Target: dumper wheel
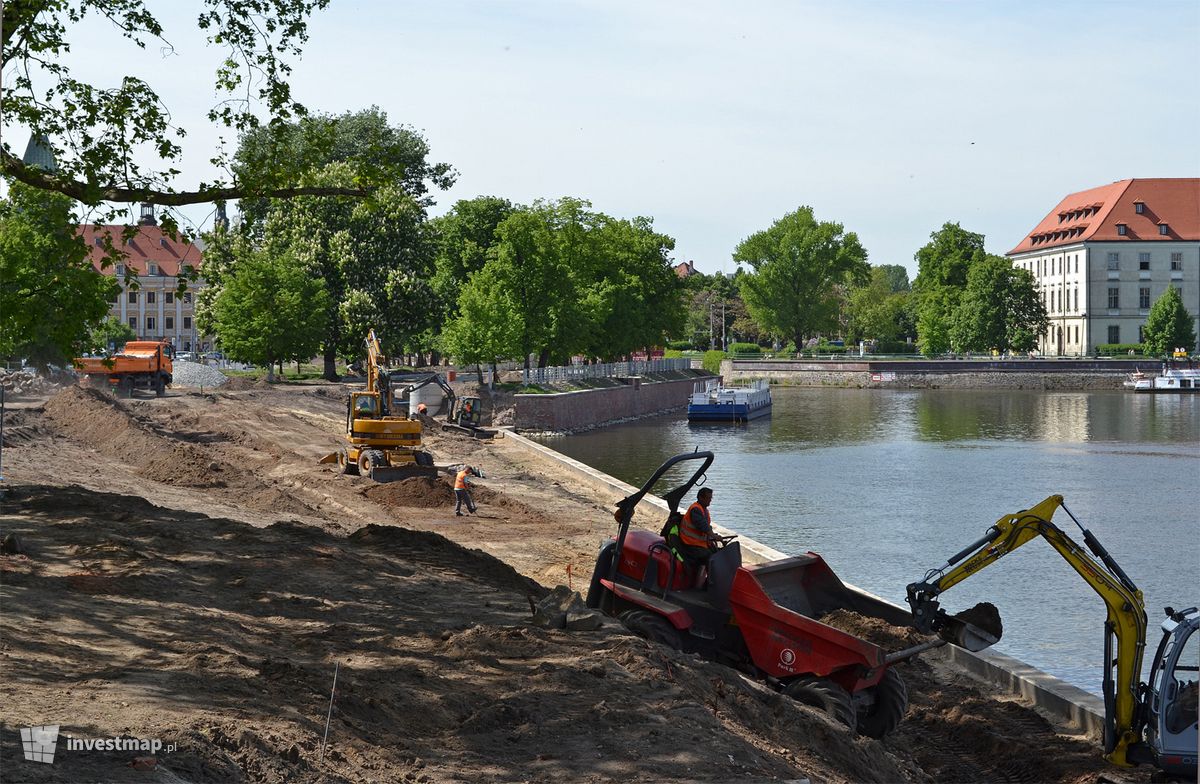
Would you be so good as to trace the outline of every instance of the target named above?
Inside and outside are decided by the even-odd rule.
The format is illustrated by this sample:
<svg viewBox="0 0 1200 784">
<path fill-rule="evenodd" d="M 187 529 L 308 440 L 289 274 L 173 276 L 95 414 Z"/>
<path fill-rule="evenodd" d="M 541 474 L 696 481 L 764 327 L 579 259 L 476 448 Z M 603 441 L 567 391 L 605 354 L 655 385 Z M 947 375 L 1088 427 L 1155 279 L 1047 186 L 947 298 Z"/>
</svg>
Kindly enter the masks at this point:
<svg viewBox="0 0 1200 784">
<path fill-rule="evenodd" d="M 619 615 L 619 620 L 633 633 L 648 640 L 662 644 L 674 650 L 681 650 L 682 642 L 678 631 L 666 620 L 660 616 L 645 610 L 630 610 Z"/>
<path fill-rule="evenodd" d="M 833 718 L 847 726 L 853 731 L 857 726 L 856 715 L 849 693 L 839 685 L 827 679 L 811 676 L 804 676 L 789 682 L 783 691 L 786 695 L 803 704 L 823 710 Z"/>
<path fill-rule="evenodd" d="M 879 739 L 891 732 L 900 724 L 906 711 L 908 699 L 906 686 L 898 673 L 892 669 L 888 669 L 879 683 L 874 689 L 874 701 L 872 705 L 858 712 L 857 717 L 859 734 L 872 738 Z"/>
</svg>

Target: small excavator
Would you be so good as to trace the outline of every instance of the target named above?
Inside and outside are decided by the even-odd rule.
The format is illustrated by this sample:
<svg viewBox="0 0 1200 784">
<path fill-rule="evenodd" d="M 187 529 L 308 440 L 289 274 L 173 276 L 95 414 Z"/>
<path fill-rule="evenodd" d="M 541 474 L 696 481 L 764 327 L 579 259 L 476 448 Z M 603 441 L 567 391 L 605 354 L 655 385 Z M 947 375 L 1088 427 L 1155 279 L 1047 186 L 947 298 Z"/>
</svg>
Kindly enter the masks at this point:
<svg viewBox="0 0 1200 784">
<path fill-rule="evenodd" d="M 441 389 L 447 399 L 447 412 L 440 428 L 445 432 L 459 432 L 477 439 L 486 440 L 496 438 L 497 431 L 482 427 L 482 405 L 480 397 L 472 396 L 457 397 L 450 385 L 441 374 L 428 373 L 424 374 L 392 374 L 392 385 L 404 384 L 403 388 L 397 387 L 394 398 L 398 401 L 405 400 L 414 392 L 430 384 L 435 384 Z M 429 416 L 431 423 L 436 424 L 436 420 Z"/>
<path fill-rule="evenodd" d="M 1147 632 L 1147 618 L 1142 593 L 1092 533 L 1080 524 L 1057 494 L 1030 509 L 1000 518 L 980 539 L 950 558 L 946 565 L 928 572 L 921 581 L 907 585 L 907 598 L 912 610 L 912 626 L 925 633 L 936 633 L 952 642 L 960 642 L 963 627 L 939 607 L 939 595 L 1038 536 L 1044 538 L 1105 602 L 1103 696 L 1105 709 L 1103 738 L 1104 758 L 1120 768 L 1149 763 L 1167 777 L 1196 778 L 1198 731 L 1197 692 L 1200 673 L 1200 611 L 1194 607 L 1179 611 L 1167 606 L 1161 626 L 1162 636 L 1153 655 L 1148 682 L 1140 682 Z M 1051 521 L 1053 515 L 1060 507 L 1079 528 L 1094 558 Z"/>
<path fill-rule="evenodd" d="M 319 463 L 336 463 L 344 474 L 367 476 L 375 481 L 386 482 L 421 476 L 437 476 L 432 455 L 421 448 L 422 425 L 419 420 L 408 418 L 404 412 L 404 406 L 394 394 L 392 376 L 385 372 L 390 364 L 372 328 L 366 339 L 367 356 L 366 383 L 363 390 L 351 392 L 347 401 L 346 430 L 347 445 L 337 452 L 324 456 Z"/>
</svg>

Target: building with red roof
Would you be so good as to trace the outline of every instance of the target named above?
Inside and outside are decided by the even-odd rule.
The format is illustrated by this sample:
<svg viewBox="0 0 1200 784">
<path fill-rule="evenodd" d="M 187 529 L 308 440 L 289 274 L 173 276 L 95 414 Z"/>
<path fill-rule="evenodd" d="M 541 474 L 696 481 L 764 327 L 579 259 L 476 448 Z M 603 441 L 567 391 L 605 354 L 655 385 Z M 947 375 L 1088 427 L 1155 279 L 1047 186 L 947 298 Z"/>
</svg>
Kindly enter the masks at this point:
<svg viewBox="0 0 1200 784">
<path fill-rule="evenodd" d="M 684 279 L 700 273 L 694 266 L 693 262 L 689 260 L 680 263 L 674 266 L 673 268 L 677 276 L 681 279 Z"/>
<path fill-rule="evenodd" d="M 121 291 L 111 305 L 110 314 L 130 326 L 140 340 L 167 340 L 182 352 L 202 352 L 212 348 L 212 340 L 197 333 L 194 316 L 195 296 L 204 286 L 202 279 L 188 280 L 185 293 L 179 294 L 180 277 L 200 272 L 203 256 L 199 247 L 181 238 L 174 238 L 158 227 L 152 204 L 143 204 L 136 234 L 126 242 L 124 236 L 127 226 L 84 224 L 78 229 L 87 244 L 93 265 L 102 274 L 115 277 L 122 285 Z M 106 242 L 124 256 L 117 264 L 102 268 Z M 137 288 L 124 285 L 127 271 L 136 272 Z"/>
<path fill-rule="evenodd" d="M 1015 266 L 1032 272 L 1051 320 L 1050 332 L 1042 338 L 1042 354 L 1079 355 L 1092 353 L 1099 344 L 1139 343 L 1150 308 L 1170 285 L 1180 290 L 1185 308 L 1196 318 L 1196 330 L 1200 335 L 1200 178 L 1127 179 L 1072 194 L 1061 200 L 1007 255 Z"/>
</svg>

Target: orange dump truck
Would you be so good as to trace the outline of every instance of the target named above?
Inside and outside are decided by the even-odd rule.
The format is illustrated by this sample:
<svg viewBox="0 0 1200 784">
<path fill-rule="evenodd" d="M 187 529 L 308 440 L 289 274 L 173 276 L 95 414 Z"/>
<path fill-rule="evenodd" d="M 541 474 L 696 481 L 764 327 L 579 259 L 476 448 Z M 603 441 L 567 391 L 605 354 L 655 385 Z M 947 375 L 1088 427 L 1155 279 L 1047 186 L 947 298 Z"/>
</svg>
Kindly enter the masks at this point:
<svg viewBox="0 0 1200 784">
<path fill-rule="evenodd" d="M 153 390 L 157 396 L 162 396 L 172 380 L 173 367 L 171 359 L 172 349 L 169 343 L 156 341 L 131 341 L 126 343 L 122 351 L 110 357 L 87 357 L 74 359 L 74 366 L 83 376 L 83 383 L 99 388 L 108 387 L 119 396 L 130 397 L 135 389 Z"/>
</svg>

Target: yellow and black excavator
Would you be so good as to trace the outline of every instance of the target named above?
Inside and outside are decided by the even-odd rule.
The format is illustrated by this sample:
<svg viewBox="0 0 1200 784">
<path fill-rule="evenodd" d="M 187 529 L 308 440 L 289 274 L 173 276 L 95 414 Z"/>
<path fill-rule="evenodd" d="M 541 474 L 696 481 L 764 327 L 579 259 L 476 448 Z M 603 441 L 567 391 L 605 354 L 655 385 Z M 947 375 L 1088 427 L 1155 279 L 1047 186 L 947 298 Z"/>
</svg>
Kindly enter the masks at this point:
<svg viewBox="0 0 1200 784">
<path fill-rule="evenodd" d="M 376 481 L 385 482 L 419 476 L 437 476 L 432 454 L 422 449 L 422 423 L 405 415 L 404 405 L 394 393 L 391 375 L 387 372 L 390 362 L 383 353 L 375 331 L 371 329 L 367 337 L 366 383 L 363 390 L 351 392 L 347 400 L 346 429 L 347 445 L 337 452 L 322 457 L 321 463 L 336 463 L 344 474 L 367 476 Z"/>
<path fill-rule="evenodd" d="M 393 374 L 392 381 L 397 401 L 407 399 L 411 394 L 424 387 L 432 384 L 440 388 L 446 399 L 446 411 L 444 419 L 440 424 L 442 430 L 446 432 L 458 432 L 477 439 L 486 440 L 496 438 L 498 431 L 482 427 L 482 403 L 480 398 L 476 396 L 457 397 L 452 388 L 442 375 L 434 373 L 414 373 L 412 374 Z M 438 424 L 434 417 L 424 412 L 423 407 L 417 410 L 430 425 Z"/>
<path fill-rule="evenodd" d="M 1000 518 L 980 539 L 950 558 L 947 564 L 907 587 L 907 598 L 913 612 L 913 624 L 919 631 L 938 634 L 952 643 L 963 644 L 964 624 L 939 608 L 939 595 L 1036 537 L 1043 537 L 1104 601 L 1108 612 L 1104 627 L 1104 757 L 1116 766 L 1152 765 L 1169 776 L 1197 776 L 1197 681 L 1200 676 L 1200 611 L 1195 606 L 1179 612 L 1168 606 L 1161 627 L 1163 635 L 1152 658 L 1148 684 L 1140 681 L 1146 643 L 1147 619 L 1142 593 L 1090 531 L 1084 528 L 1056 494 L 1030 509 Z M 1078 525 L 1091 556 L 1051 520 L 1059 507 Z"/>
</svg>

